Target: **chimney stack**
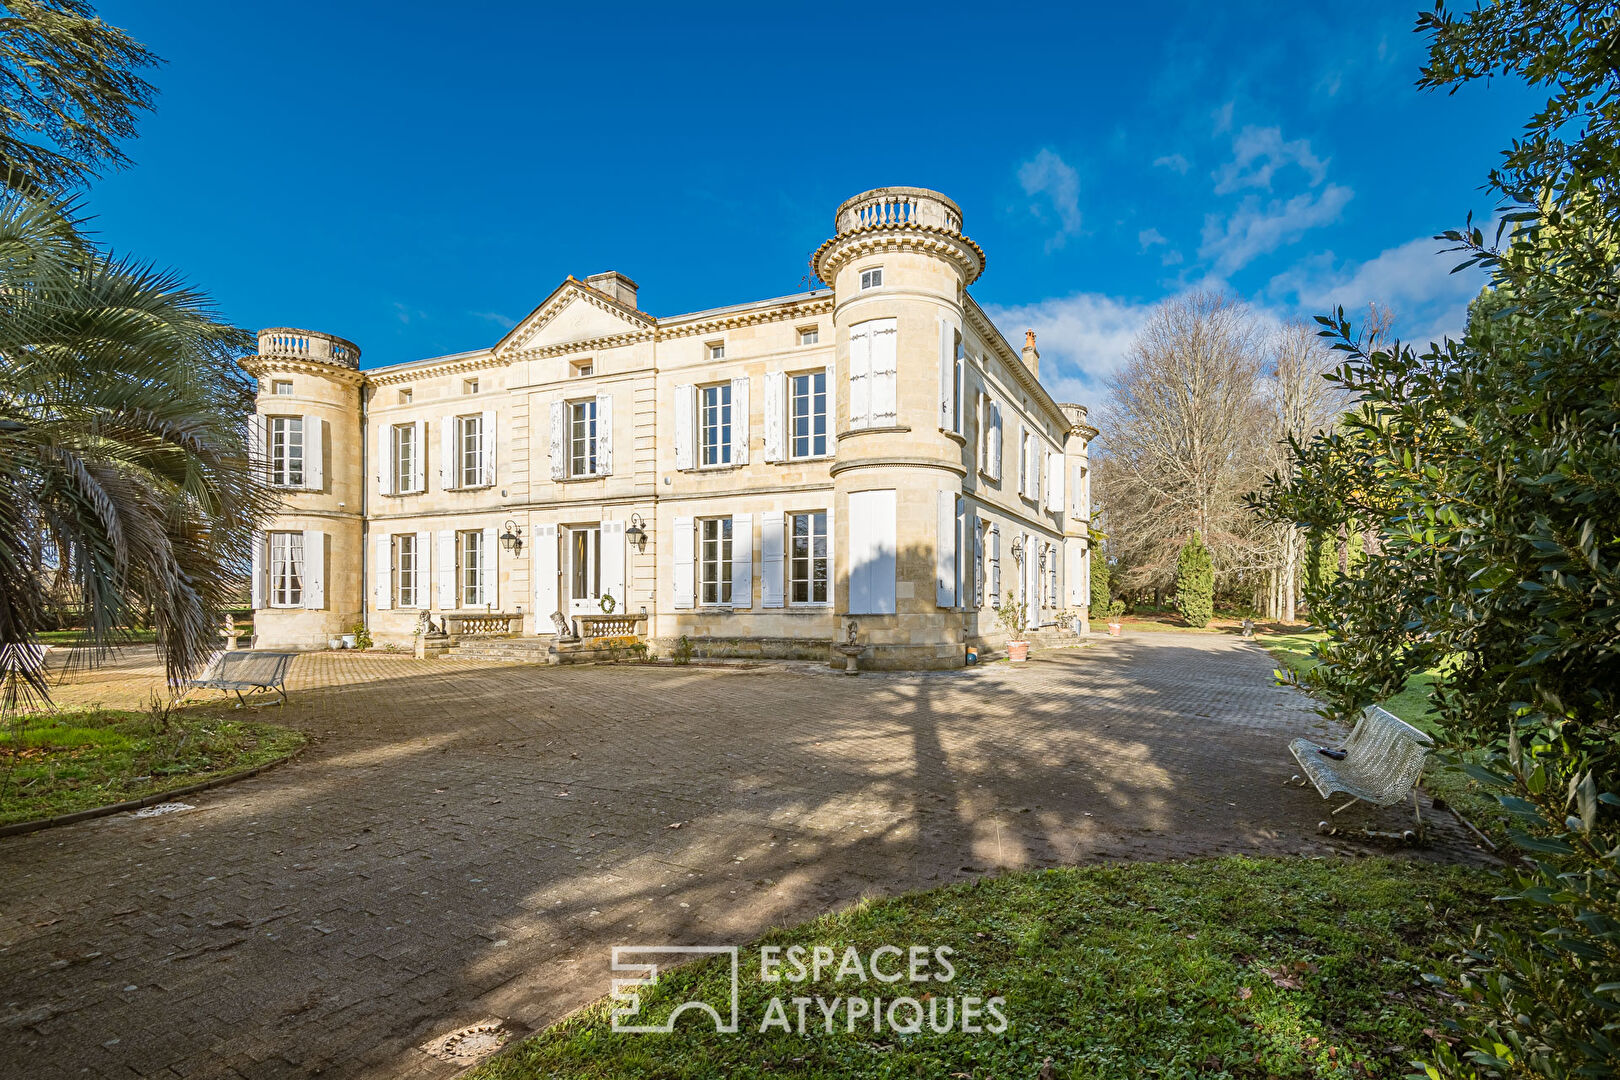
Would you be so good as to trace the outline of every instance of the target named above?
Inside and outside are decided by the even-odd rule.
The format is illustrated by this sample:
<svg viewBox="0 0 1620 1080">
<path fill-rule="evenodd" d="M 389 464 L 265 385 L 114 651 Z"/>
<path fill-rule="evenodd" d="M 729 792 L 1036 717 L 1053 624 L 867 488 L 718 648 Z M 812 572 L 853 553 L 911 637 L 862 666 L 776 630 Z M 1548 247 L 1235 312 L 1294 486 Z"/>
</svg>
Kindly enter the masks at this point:
<svg viewBox="0 0 1620 1080">
<path fill-rule="evenodd" d="M 1033 329 L 1027 329 L 1025 342 L 1022 351 L 1022 360 L 1026 367 L 1038 378 L 1039 374 L 1039 354 L 1036 348 L 1036 336 Z"/>
<path fill-rule="evenodd" d="M 600 292 L 633 309 L 637 307 L 638 284 L 621 273 L 611 271 L 588 276 L 583 282 L 586 286 Z"/>
</svg>

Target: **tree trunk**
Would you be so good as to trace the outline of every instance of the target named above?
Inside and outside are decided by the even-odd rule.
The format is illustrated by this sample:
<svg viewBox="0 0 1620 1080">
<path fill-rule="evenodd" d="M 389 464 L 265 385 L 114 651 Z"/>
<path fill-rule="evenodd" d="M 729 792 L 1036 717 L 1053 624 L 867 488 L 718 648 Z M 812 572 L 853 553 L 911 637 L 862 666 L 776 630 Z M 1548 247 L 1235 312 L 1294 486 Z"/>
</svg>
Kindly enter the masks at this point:
<svg viewBox="0 0 1620 1080">
<path fill-rule="evenodd" d="M 1284 541 L 1284 621 L 1292 625 L 1296 619 L 1296 586 L 1298 575 L 1299 553 L 1299 537 L 1297 529 L 1290 526 L 1285 530 Z"/>
</svg>

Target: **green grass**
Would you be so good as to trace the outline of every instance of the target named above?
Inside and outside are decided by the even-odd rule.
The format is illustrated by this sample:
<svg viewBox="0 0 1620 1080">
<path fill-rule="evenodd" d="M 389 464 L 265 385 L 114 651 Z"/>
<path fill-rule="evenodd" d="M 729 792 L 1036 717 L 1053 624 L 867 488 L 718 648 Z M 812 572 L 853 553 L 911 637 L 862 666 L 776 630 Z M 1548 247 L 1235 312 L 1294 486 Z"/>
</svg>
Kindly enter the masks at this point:
<svg viewBox="0 0 1620 1080">
<path fill-rule="evenodd" d="M 1026 872 L 868 903 L 762 939 L 754 944 L 830 946 L 839 958 L 852 945 L 864 960 L 880 945 L 950 947 L 956 978 L 946 984 L 874 983 L 823 973 L 820 983 L 761 982 L 757 947 L 742 949 L 740 1025 L 736 1034 L 718 1034 L 706 1017 L 684 1014 L 673 1034 L 614 1034 L 606 998 L 486 1063 L 472 1074 L 474 1080 L 538 1080 L 542 1078 L 682 1078 L 780 1076 L 812 1078 L 987 1077 L 1127 1078 L 1400 1077 L 1425 1053 L 1456 1000 L 1438 993 L 1421 976 L 1448 972 L 1453 938 L 1468 938 L 1479 921 L 1511 915 L 1490 900 L 1496 879 L 1477 870 L 1374 859 L 1347 861 L 1225 859 Z M 841 1006 L 831 1033 L 813 1002 L 800 1035 L 792 997 L 924 997 L 1003 997 L 1004 1032 L 875 1032 L 865 1016 L 851 1030 Z M 705 961 L 665 973 L 656 989 L 643 991 L 641 1023 L 656 1021 L 689 998 L 729 1001 L 728 965 Z M 760 1031 L 771 998 L 778 996 L 795 1031 Z"/>
<path fill-rule="evenodd" d="M 280 757 L 303 745 L 304 734 L 271 724 L 234 719 L 209 706 L 176 711 L 165 722 L 160 714 L 97 709 L 35 714 L 14 719 L 0 729 L 0 824 L 40 819 L 137 798 L 246 769 Z"/>
<path fill-rule="evenodd" d="M 1435 795 L 1452 804 L 1501 847 L 1510 841 L 1501 823 L 1501 807 L 1481 784 L 1456 767 L 1441 764 L 1427 768 L 1422 783 Z M 1381 704 L 1390 712 L 1431 735 L 1441 735 L 1440 720 L 1429 699 L 1430 691 L 1440 675 L 1439 669 L 1430 669 L 1408 679 L 1402 691 Z M 1286 669 L 1302 675 L 1318 663 L 1311 654 L 1313 646 L 1327 637 L 1324 632 L 1262 633 L 1256 638 Z"/>
</svg>

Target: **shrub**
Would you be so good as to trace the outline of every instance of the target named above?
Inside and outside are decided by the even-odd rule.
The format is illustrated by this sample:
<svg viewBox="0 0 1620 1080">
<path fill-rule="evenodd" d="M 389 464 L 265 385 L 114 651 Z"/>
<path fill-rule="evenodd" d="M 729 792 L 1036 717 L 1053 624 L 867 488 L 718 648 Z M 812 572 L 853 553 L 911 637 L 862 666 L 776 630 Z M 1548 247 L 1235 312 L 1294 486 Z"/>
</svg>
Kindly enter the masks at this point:
<svg viewBox="0 0 1620 1080">
<path fill-rule="evenodd" d="M 1106 560 L 1099 557 L 1100 553 L 1093 547 L 1091 561 L 1090 598 L 1091 609 L 1095 612 L 1103 613 L 1108 611 L 1111 598 L 1110 589 L 1111 570 Z"/>
<path fill-rule="evenodd" d="M 677 665 L 688 665 L 693 657 L 695 649 L 693 644 L 687 635 L 681 635 L 673 648 L 671 656 L 672 662 Z"/>
<path fill-rule="evenodd" d="M 1025 628 L 1027 613 L 1027 606 L 1017 600 L 1010 590 L 997 611 L 997 618 L 1011 640 L 1019 640 Z"/>
<path fill-rule="evenodd" d="M 1176 582 L 1176 609 L 1189 625 L 1201 628 L 1207 626 L 1213 615 L 1214 574 L 1211 554 L 1199 534 L 1195 532 L 1181 550 L 1177 559 Z"/>
<path fill-rule="evenodd" d="M 356 649 L 367 650 L 373 647 L 374 642 L 366 625 L 362 622 L 356 624 L 352 630 L 356 643 Z"/>
</svg>

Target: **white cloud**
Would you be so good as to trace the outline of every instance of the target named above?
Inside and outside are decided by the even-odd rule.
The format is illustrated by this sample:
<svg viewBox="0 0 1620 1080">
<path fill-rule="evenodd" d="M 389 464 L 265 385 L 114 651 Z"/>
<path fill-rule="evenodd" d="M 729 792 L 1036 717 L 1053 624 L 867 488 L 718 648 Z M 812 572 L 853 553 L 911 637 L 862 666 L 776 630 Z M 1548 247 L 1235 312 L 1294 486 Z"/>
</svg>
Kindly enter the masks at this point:
<svg viewBox="0 0 1620 1080">
<path fill-rule="evenodd" d="M 1168 240 L 1155 228 L 1149 228 L 1139 231 L 1138 238 L 1141 250 L 1145 251 L 1152 246 L 1168 244 Z"/>
<path fill-rule="evenodd" d="M 1220 134 L 1230 129 L 1232 125 L 1235 102 L 1229 101 L 1221 106 L 1212 113 L 1213 125 L 1213 134 Z"/>
<path fill-rule="evenodd" d="M 1183 155 L 1179 153 L 1175 153 L 1156 158 L 1153 162 L 1154 167 L 1165 167 L 1185 176 L 1191 166 L 1190 161 Z"/>
<path fill-rule="evenodd" d="M 1233 139 L 1233 160 L 1225 164 L 1214 174 L 1216 194 L 1228 194 L 1250 188 L 1271 190 L 1273 175 L 1284 166 L 1295 165 L 1309 173 L 1311 186 L 1317 186 L 1325 180 L 1327 162 L 1313 155 L 1308 139 L 1284 141 L 1279 127 L 1245 126 Z"/>
<path fill-rule="evenodd" d="M 1213 261 L 1216 273 L 1225 274 L 1241 268 L 1260 256 L 1296 240 L 1308 230 L 1335 221 L 1353 195 L 1352 189 L 1330 183 L 1318 195 L 1306 192 L 1285 201 L 1273 200 L 1264 205 L 1255 197 L 1247 198 L 1232 215 L 1223 222 L 1219 215 L 1206 215 L 1199 256 Z"/>
<path fill-rule="evenodd" d="M 1047 239 L 1046 247 L 1048 251 L 1063 247 L 1069 236 L 1079 233 L 1081 225 L 1081 213 L 1078 205 L 1079 183 L 1078 173 L 1057 154 L 1049 149 L 1042 149 L 1035 157 L 1020 166 L 1018 176 L 1025 195 L 1042 197 L 1041 201 L 1031 202 L 1029 210 L 1037 218 L 1048 225 L 1056 218 L 1057 231 Z"/>
<path fill-rule="evenodd" d="M 1123 364 L 1128 349 L 1154 305 L 1088 292 L 1012 307 L 988 305 L 985 310 L 1010 341 L 1019 342 L 1025 329 L 1035 329 L 1041 358 L 1041 381 L 1057 400 L 1091 404 L 1101 399 L 1100 380 Z"/>
<path fill-rule="evenodd" d="M 517 325 L 517 320 L 497 312 L 479 312 L 475 311 L 468 313 L 476 318 L 490 322 L 498 326 L 503 330 L 510 330 Z"/>
</svg>

